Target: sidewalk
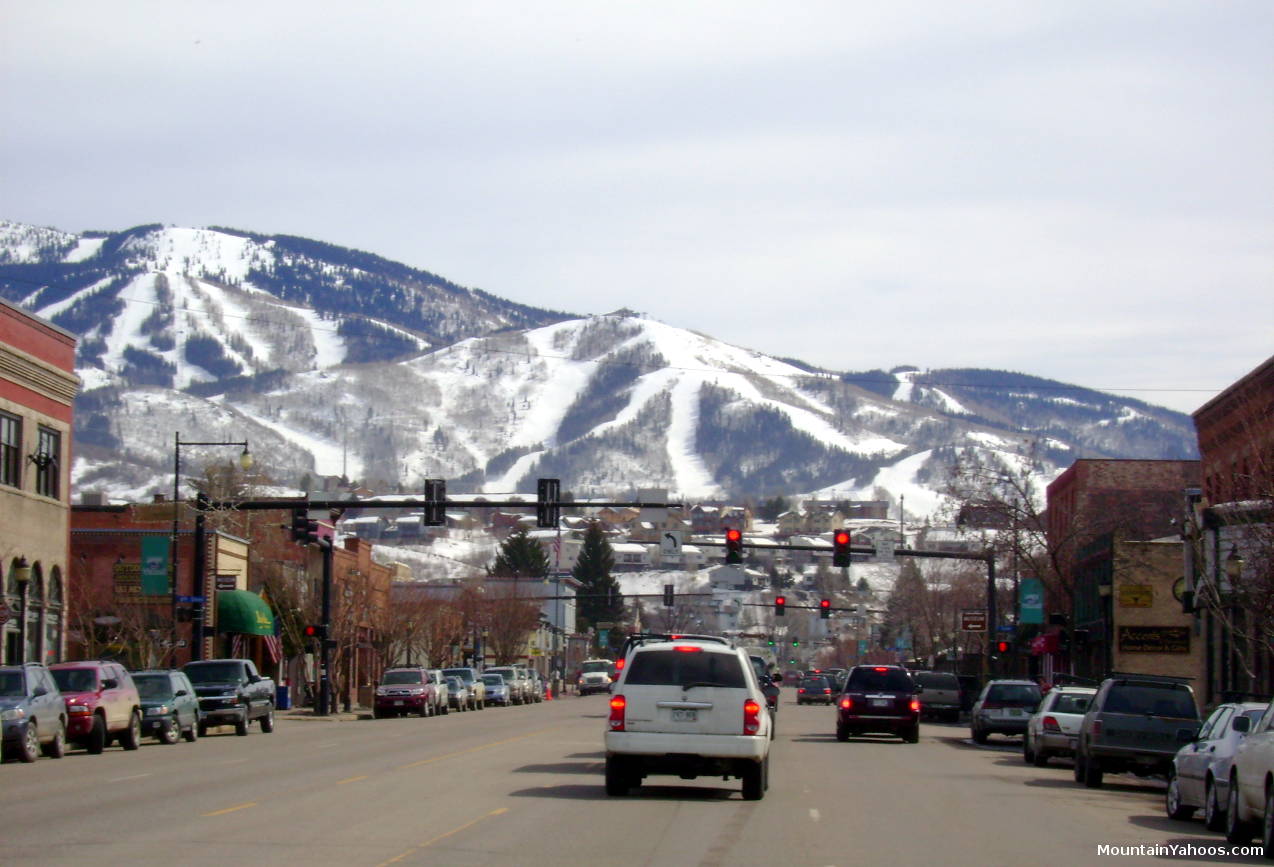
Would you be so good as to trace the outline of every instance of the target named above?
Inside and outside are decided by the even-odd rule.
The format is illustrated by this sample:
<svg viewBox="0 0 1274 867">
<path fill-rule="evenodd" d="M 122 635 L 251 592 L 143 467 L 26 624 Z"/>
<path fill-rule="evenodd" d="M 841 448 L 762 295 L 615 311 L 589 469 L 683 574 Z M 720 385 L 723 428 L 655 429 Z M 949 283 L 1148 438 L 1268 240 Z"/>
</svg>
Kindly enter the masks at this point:
<svg viewBox="0 0 1274 867">
<path fill-rule="evenodd" d="M 356 708 L 348 713 L 338 709 L 325 716 L 318 715 L 312 707 L 294 707 L 287 710 L 276 710 L 276 717 L 280 719 L 325 722 L 355 721 L 365 719 L 372 719 L 373 715 L 370 709 Z"/>
</svg>

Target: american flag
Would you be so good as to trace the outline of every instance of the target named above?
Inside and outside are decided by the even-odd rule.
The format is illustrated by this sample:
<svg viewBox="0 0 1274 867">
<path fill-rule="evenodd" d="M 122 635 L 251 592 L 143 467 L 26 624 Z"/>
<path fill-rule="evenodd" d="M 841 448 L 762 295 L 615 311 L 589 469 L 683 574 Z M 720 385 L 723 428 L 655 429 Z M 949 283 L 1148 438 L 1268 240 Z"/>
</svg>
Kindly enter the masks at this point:
<svg viewBox="0 0 1274 867">
<path fill-rule="evenodd" d="M 231 658 L 243 658 L 244 644 L 244 636 L 240 633 L 233 633 Z"/>
<path fill-rule="evenodd" d="M 272 662 L 277 664 L 283 656 L 281 639 L 277 632 L 278 628 L 278 623 L 276 619 L 276 633 L 269 635 L 263 637 L 266 650 Z"/>
</svg>

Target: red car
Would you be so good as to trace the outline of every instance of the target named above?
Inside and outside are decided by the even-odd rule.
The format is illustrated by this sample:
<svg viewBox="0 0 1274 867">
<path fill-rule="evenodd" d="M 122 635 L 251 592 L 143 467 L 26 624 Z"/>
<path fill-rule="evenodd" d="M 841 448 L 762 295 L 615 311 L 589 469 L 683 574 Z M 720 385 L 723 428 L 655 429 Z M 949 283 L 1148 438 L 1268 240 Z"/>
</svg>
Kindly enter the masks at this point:
<svg viewBox="0 0 1274 867">
<path fill-rule="evenodd" d="M 386 669 L 377 687 L 374 700 L 373 715 L 377 718 L 411 713 L 424 717 L 433 715 L 436 709 L 435 688 L 427 669 L 414 667 Z"/>
<path fill-rule="evenodd" d="M 838 741 L 846 741 L 851 736 L 870 732 L 893 734 L 910 743 L 918 742 L 921 705 L 917 695 L 917 688 L 906 669 L 898 666 L 861 665 L 853 668 L 848 675 L 844 691 L 837 702 L 836 736 Z"/>
<path fill-rule="evenodd" d="M 138 691 L 128 671 L 118 663 L 107 661 L 80 661 L 52 664 L 49 669 L 64 699 L 68 714 L 67 741 L 86 748 L 89 753 L 101 753 L 112 740 L 117 740 L 125 750 L 138 750 L 141 740 L 142 716 Z"/>
</svg>

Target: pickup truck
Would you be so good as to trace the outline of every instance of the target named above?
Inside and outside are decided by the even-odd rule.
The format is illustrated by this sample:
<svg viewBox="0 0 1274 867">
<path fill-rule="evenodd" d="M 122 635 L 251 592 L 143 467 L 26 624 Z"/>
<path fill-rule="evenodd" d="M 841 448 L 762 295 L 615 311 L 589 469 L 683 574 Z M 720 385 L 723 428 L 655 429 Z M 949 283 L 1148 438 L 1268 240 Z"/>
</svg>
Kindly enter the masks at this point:
<svg viewBox="0 0 1274 867">
<path fill-rule="evenodd" d="M 1182 679 L 1138 674 L 1116 674 L 1104 680 L 1089 705 L 1079 728 L 1074 774 L 1075 780 L 1093 789 L 1101 786 L 1104 773 L 1132 772 L 1139 776 L 1166 775 L 1172 770 L 1174 757 L 1181 746 L 1194 740 L 1201 726 L 1192 690 Z"/>
<path fill-rule="evenodd" d="M 247 736 L 250 721 L 259 720 L 263 733 L 271 733 L 274 728 L 274 707 L 276 692 L 273 680 L 260 675 L 251 660 L 239 659 L 214 659 L 191 662 L 183 667 L 198 696 L 202 717 L 198 723 L 199 737 L 205 736 L 208 727 L 233 725 L 238 736 Z"/>
</svg>

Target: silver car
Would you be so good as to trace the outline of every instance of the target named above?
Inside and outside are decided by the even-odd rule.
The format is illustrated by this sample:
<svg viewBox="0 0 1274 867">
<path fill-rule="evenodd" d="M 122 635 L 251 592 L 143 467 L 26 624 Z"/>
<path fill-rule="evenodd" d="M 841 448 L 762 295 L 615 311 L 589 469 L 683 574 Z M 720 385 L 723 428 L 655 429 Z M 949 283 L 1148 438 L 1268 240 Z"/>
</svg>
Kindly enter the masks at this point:
<svg viewBox="0 0 1274 867">
<path fill-rule="evenodd" d="M 466 683 L 460 678 L 455 676 L 443 677 L 447 687 L 448 706 L 459 711 L 469 710 L 471 703 L 471 695 Z"/>
<path fill-rule="evenodd" d="M 449 698 L 449 682 L 440 669 L 430 669 L 428 673 L 430 683 L 434 685 L 435 691 L 434 695 L 435 701 L 435 714 L 446 714 L 451 706 Z"/>
<path fill-rule="evenodd" d="M 1045 695 L 1036 712 L 1028 721 L 1023 743 L 1023 759 L 1039 767 L 1044 767 L 1051 756 L 1073 756 L 1084 714 L 1097 689 L 1088 687 L 1058 686 Z"/>
<path fill-rule="evenodd" d="M 486 691 L 488 703 L 509 707 L 513 702 L 512 687 L 501 674 L 488 671 L 483 673 L 482 678 Z"/>
<path fill-rule="evenodd" d="M 1203 808 L 1206 828 L 1215 831 L 1224 830 L 1229 778 L 1235 752 L 1250 730 L 1254 728 L 1269 704 L 1259 702 L 1236 702 L 1219 705 L 1204 723 L 1195 740 L 1181 747 L 1174 758 L 1165 798 L 1165 810 L 1169 818 L 1180 820 L 1189 819 L 1197 809 Z"/>
<path fill-rule="evenodd" d="M 460 678 L 465 684 L 469 693 L 469 702 L 468 707 L 475 710 L 485 708 L 485 688 L 479 672 L 472 667 L 445 668 L 442 673 L 446 676 L 454 676 Z"/>
<path fill-rule="evenodd" d="M 522 671 L 512 666 L 498 666 L 484 669 L 483 675 L 492 674 L 499 675 L 508 688 L 509 694 L 508 703 L 515 704 L 526 704 L 529 700 L 527 681 L 522 675 Z M 492 701 L 490 694 L 487 701 Z"/>
</svg>

